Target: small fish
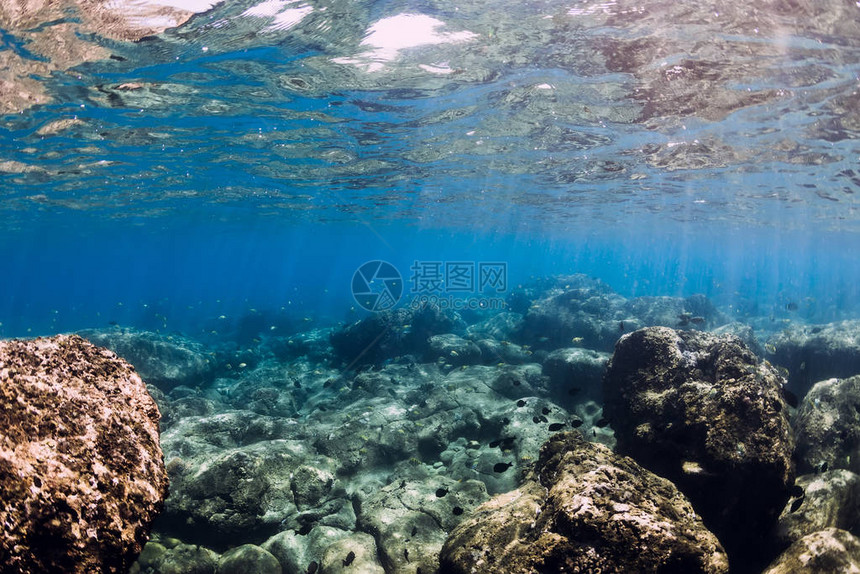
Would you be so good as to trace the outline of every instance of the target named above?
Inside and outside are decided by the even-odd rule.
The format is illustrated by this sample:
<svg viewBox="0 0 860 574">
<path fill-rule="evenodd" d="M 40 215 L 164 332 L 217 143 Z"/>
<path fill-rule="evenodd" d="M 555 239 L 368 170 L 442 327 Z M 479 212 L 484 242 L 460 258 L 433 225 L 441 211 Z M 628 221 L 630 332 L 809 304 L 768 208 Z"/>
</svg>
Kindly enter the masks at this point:
<svg viewBox="0 0 860 574">
<path fill-rule="evenodd" d="M 489 445 L 490 448 L 494 448 L 498 447 L 501 443 L 502 442 L 501 439 L 497 439 L 490 442 Z"/>
<path fill-rule="evenodd" d="M 800 507 L 805 499 L 805 497 L 801 497 L 796 499 L 792 502 L 792 503 L 789 509 L 790 514 L 791 513 L 796 512 Z"/>
<path fill-rule="evenodd" d="M 404 553 L 403 551 L 404 556 L 404 560 L 405 559 L 407 563 L 410 562 L 409 557 L 409 553 L 407 548 L 404 548 Z"/>
<path fill-rule="evenodd" d="M 790 312 L 792 312 L 797 311 L 799 307 L 797 303 L 792 301 L 790 301 L 785 305 L 785 309 Z"/>
<path fill-rule="evenodd" d="M 526 405 L 526 401 L 521 399 L 516 402 L 517 407 L 523 407 Z"/>
<path fill-rule="evenodd" d="M 513 463 L 509 463 L 499 462 L 501 463 L 496 463 L 493 468 L 494 473 L 502 473 L 504 472 L 511 467 Z"/>
<path fill-rule="evenodd" d="M 788 405 L 795 409 L 798 407 L 799 401 L 797 395 L 783 387 L 782 392 L 783 397 Z"/>
<path fill-rule="evenodd" d="M 307 568 L 307 574 L 315 574 L 317 571 L 319 566 L 317 562 L 315 561 L 311 561 Z"/>
<path fill-rule="evenodd" d="M 609 425 L 609 420 L 604 417 L 600 419 L 595 423 L 595 426 L 599 428 L 603 428 Z"/>
<path fill-rule="evenodd" d="M 549 425 L 548 430 L 551 432 L 556 432 L 561 430 L 566 426 L 565 423 L 553 423 Z"/>
<path fill-rule="evenodd" d="M 416 536 L 418 531 L 417 526 L 413 526 L 412 530 L 411 531 L 411 537 L 415 537 Z"/>
<path fill-rule="evenodd" d="M 575 418 L 577 419 L 571 419 L 570 423 L 573 428 L 579 428 L 585 422 L 581 419 Z"/>
<path fill-rule="evenodd" d="M 815 469 L 817 473 L 826 473 L 829 467 L 828 462 L 824 461 L 816 465 Z"/>
<path fill-rule="evenodd" d="M 793 485 L 790 491 L 790 496 L 795 498 L 799 498 L 804 496 L 805 494 L 803 488 L 796 484 L 794 485 Z"/>
<path fill-rule="evenodd" d="M 584 339 L 583 337 L 579 336 L 577 337 L 573 337 L 570 342 L 576 345 L 580 345 L 583 343 Z"/>
<path fill-rule="evenodd" d="M 456 516 L 462 515 L 464 511 L 462 507 L 456 506 L 452 508 L 452 513 Z"/>
<path fill-rule="evenodd" d="M 775 346 L 776 345 L 774 345 L 770 343 L 766 343 L 764 346 L 766 351 L 771 354 L 775 354 L 777 350 Z"/>
<path fill-rule="evenodd" d="M 694 316 L 689 319 L 690 322 L 694 324 L 699 325 L 703 324 L 706 321 L 704 317 L 698 316 Z"/>
<path fill-rule="evenodd" d="M 550 408 L 548 407 L 543 407 L 542 412 L 542 414 L 547 415 L 551 413 L 552 412 Z"/>
<path fill-rule="evenodd" d="M 355 559 L 356 555 L 354 551 L 350 551 L 344 559 L 343 558 L 342 565 L 345 566 L 350 566 L 353 562 Z"/>
<path fill-rule="evenodd" d="M 547 423 L 549 422 L 546 416 L 541 415 L 541 416 L 538 417 L 540 423 Z"/>
<path fill-rule="evenodd" d="M 619 332 L 623 332 L 622 333 L 625 331 L 625 326 L 623 321 L 619 321 L 618 328 L 619 328 Z"/>
<path fill-rule="evenodd" d="M 449 491 L 449 489 L 441 487 L 437 489 L 435 493 L 437 498 L 441 498 L 447 495 Z"/>
<path fill-rule="evenodd" d="M 539 424 L 541 421 L 539 417 L 538 416 L 534 416 L 533 419 L 532 419 L 535 424 Z"/>
</svg>

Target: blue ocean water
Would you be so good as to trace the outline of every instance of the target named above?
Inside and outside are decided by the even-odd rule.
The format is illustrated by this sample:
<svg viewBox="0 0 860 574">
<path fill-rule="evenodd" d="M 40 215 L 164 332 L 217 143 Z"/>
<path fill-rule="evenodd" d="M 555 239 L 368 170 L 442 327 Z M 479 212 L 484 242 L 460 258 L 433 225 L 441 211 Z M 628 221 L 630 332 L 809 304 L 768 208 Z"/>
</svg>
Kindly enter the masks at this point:
<svg viewBox="0 0 860 574">
<path fill-rule="evenodd" d="M 2 196 L 0 337 L 26 336 L 118 324 L 194 332 L 204 319 L 265 307 L 320 321 L 343 321 L 354 304 L 349 288 L 353 272 L 365 261 L 384 258 L 404 270 L 416 260 L 506 261 L 512 285 L 536 276 L 582 272 L 601 278 L 623 295 L 703 293 L 740 313 L 772 314 L 790 306 L 799 320 L 824 321 L 857 315 L 856 100 L 858 40 L 851 20 L 836 21 L 832 14 L 854 15 L 855 6 L 797 7 L 805 17 L 769 6 L 757 7 L 755 24 L 740 7 L 690 14 L 659 2 L 628 9 L 624 3 L 554 2 L 508 7 L 395 3 L 185 3 L 196 14 L 183 25 L 133 43 L 96 29 L 76 41 L 101 53 L 64 62 L 38 36 L 60 23 L 30 28 L 13 19 L 5 23 L 3 50 L 15 61 L 6 67 L 6 78 L 38 93 L 39 105 L 10 102 L 2 124 Z M 656 25 L 665 18 L 683 18 L 678 26 Z M 696 33 L 713 41 L 696 43 Z"/>
</svg>

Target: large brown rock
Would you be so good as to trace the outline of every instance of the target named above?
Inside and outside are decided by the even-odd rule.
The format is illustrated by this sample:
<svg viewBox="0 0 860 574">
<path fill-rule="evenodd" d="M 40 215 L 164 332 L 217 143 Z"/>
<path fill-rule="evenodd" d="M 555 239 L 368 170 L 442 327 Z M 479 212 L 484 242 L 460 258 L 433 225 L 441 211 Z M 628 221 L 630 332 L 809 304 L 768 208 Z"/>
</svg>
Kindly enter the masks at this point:
<svg viewBox="0 0 860 574">
<path fill-rule="evenodd" d="M 130 365 L 107 350 L 94 346 L 79 336 L 59 336 L 26 341 L 0 341 L 0 524 L 0 574 L 125 572 L 137 557 L 148 537 L 150 525 L 160 511 L 168 487 L 158 435 L 159 412 L 141 380 Z"/>
<path fill-rule="evenodd" d="M 440 559 L 442 573 L 461 574 L 476 572 L 510 573 L 565 572 L 713 573 L 728 572 L 728 560 L 716 537 L 706 529 L 688 501 L 670 482 L 642 468 L 629 458 L 616 455 L 605 446 L 585 441 L 578 432 L 557 434 L 543 445 L 533 473 L 519 489 L 498 496 L 481 505 L 453 530 L 443 547 Z"/>
<path fill-rule="evenodd" d="M 771 365 L 759 361 L 738 337 L 656 327 L 639 330 L 621 338 L 604 376 L 605 414 L 616 433 L 618 451 L 676 484 L 689 498 L 706 523 L 725 546 L 735 565 L 756 565 L 769 558 L 761 554 L 770 531 L 789 497 L 795 474 L 792 461 L 793 444 L 787 406 L 782 395 L 783 380 Z"/>
</svg>

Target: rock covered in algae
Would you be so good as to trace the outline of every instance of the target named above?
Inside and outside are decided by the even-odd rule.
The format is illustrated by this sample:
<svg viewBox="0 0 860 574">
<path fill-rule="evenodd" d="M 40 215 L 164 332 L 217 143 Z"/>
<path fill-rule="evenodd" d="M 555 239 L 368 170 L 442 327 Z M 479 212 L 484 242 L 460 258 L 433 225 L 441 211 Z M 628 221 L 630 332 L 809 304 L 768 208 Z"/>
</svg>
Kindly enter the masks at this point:
<svg viewBox="0 0 860 574">
<path fill-rule="evenodd" d="M 845 379 L 829 379 L 816 383 L 804 398 L 799 407 L 793 422 L 797 444 L 796 456 L 799 472 L 818 472 L 829 469 L 842 468 L 860 474 L 860 376 L 855 376 Z"/>
<path fill-rule="evenodd" d="M 530 478 L 518 489 L 495 497 L 480 506 L 452 531 L 440 552 L 441 572 L 456 574 L 475 572 L 646 572 L 722 573 L 728 572 L 728 560 L 718 540 L 707 530 L 687 499 L 668 481 L 646 470 L 627 457 L 618 456 L 602 445 L 587 442 L 576 432 L 557 434 L 542 446 L 539 459 Z"/>
<path fill-rule="evenodd" d="M 793 574 L 801 572 L 805 574 L 826 574 L 860 572 L 860 539 L 845 530 L 834 528 L 829 528 L 808 535 L 795 542 L 768 567 L 764 570 L 763 574 Z"/>
<path fill-rule="evenodd" d="M 860 373 L 860 320 L 849 320 L 839 322 L 817 325 L 792 324 L 770 338 L 765 345 L 768 360 L 789 369 L 789 383 L 798 395 L 802 395 L 812 387 L 816 382 L 835 377 L 851 377 Z"/>
<path fill-rule="evenodd" d="M 775 535 L 776 543 L 783 549 L 806 535 L 832 527 L 847 530 L 854 528 L 860 515 L 860 476 L 844 469 L 837 469 L 818 474 L 801 475 L 796 479 L 791 498 L 779 518 Z"/>
<path fill-rule="evenodd" d="M 132 364 L 143 379 L 148 383 L 156 386 L 166 392 L 180 385 L 193 387 L 209 383 L 214 377 L 216 365 L 203 345 L 196 341 L 179 335 L 164 335 L 154 332 L 131 329 L 84 330 L 80 334 L 96 344 L 106 347 Z"/>
<path fill-rule="evenodd" d="M 0 342 L 0 478 L 0 521 L 4 526 L 0 539 L 0 573 L 62 572 L 67 573 L 126 572 L 146 542 L 151 524 L 160 511 L 168 486 L 158 434 L 159 413 L 143 382 L 127 362 L 79 337 L 62 335 L 25 341 L 15 340 Z"/>
<path fill-rule="evenodd" d="M 788 499 L 794 476 L 792 457 L 793 445 L 787 406 L 782 395 L 782 379 L 771 365 L 761 362 L 737 337 L 656 327 L 639 330 L 621 338 L 604 377 L 605 413 L 616 433 L 618 451 L 676 484 L 690 499 L 696 509 L 725 546 L 730 556 L 739 563 L 760 560 L 766 537 Z"/>
</svg>

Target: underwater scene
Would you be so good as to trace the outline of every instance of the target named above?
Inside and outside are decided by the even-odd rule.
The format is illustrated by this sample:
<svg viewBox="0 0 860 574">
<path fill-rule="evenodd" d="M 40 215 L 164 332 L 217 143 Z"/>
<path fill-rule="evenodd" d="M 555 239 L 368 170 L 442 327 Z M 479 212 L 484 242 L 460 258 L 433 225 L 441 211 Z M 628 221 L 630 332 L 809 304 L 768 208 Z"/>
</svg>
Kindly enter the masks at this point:
<svg viewBox="0 0 860 574">
<path fill-rule="evenodd" d="M 852 1 L 478 0 L 1 0 L 0 19 L 0 574 L 124 572 L 139 574 L 860 573 L 860 3 Z"/>
</svg>

